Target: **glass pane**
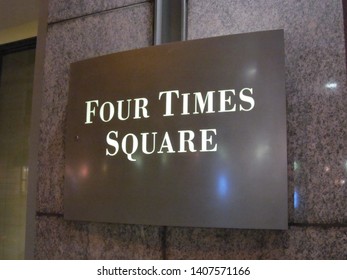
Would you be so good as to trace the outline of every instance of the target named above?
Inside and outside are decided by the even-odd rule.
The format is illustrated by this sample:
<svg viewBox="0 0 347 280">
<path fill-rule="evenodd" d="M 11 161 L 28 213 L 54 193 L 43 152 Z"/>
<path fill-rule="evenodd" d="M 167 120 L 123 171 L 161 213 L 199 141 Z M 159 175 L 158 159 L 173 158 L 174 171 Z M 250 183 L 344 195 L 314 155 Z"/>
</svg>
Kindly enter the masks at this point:
<svg viewBox="0 0 347 280">
<path fill-rule="evenodd" d="M 28 142 L 30 125 L 31 107 L 35 54 L 35 50 L 27 50 L 2 56 L 1 70 L 0 95 L 0 259 L 24 259 L 25 226 L 27 185 L 28 171 Z"/>
</svg>

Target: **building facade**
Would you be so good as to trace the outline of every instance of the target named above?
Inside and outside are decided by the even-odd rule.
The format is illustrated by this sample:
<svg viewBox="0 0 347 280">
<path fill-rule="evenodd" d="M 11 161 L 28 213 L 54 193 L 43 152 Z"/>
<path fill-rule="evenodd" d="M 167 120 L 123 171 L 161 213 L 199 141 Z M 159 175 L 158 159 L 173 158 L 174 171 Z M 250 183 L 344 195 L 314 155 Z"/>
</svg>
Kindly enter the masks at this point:
<svg viewBox="0 0 347 280">
<path fill-rule="evenodd" d="M 198 228 L 114 224 L 66 221 L 63 216 L 65 152 L 65 133 L 70 63 L 106 54 L 151 46 L 153 42 L 154 1 L 133 0 L 91 1 L 87 0 L 69 1 L 50 0 L 42 6 L 38 43 L 37 69 L 34 92 L 30 172 L 29 217 L 27 247 L 27 257 L 38 259 L 347 259 L 347 166 L 346 135 L 347 129 L 346 102 L 346 58 L 343 2 L 339 0 L 320 1 L 236 0 L 188 0 L 187 40 L 258 31 L 283 29 L 285 40 L 285 85 L 287 105 L 287 133 L 289 229 L 284 231 Z"/>
</svg>

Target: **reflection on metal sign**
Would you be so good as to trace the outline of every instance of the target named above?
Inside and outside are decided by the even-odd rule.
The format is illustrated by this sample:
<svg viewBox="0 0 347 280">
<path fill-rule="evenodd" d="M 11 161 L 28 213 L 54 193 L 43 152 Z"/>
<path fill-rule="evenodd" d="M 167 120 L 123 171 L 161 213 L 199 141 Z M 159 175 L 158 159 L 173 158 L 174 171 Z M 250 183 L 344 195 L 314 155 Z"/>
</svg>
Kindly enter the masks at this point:
<svg viewBox="0 0 347 280">
<path fill-rule="evenodd" d="M 66 219 L 77 220 L 123 223 L 180 226 L 243 228 L 287 229 L 286 107 L 284 85 L 284 60 L 283 31 L 266 31 L 261 32 L 220 37 L 176 43 L 113 54 L 77 62 L 71 65 L 66 138 L 66 159 L 64 205 Z"/>
</svg>

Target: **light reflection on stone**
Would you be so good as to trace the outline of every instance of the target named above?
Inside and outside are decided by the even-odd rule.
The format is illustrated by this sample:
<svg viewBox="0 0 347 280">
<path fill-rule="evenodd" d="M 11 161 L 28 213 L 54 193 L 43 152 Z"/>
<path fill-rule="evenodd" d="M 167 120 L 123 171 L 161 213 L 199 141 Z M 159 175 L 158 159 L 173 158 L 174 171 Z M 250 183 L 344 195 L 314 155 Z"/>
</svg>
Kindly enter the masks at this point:
<svg viewBox="0 0 347 280">
<path fill-rule="evenodd" d="M 300 163 L 298 161 L 294 161 L 293 165 L 294 171 L 298 171 L 300 168 Z"/>
<path fill-rule="evenodd" d="M 337 87 L 337 83 L 335 82 L 329 82 L 325 84 L 325 87 L 329 89 L 336 89 Z"/>
<path fill-rule="evenodd" d="M 343 179 L 335 179 L 334 182 L 335 186 L 340 187 L 342 187 L 346 182 L 346 180 L 342 178 Z"/>
<path fill-rule="evenodd" d="M 297 188 L 297 186 L 294 190 L 294 196 L 293 201 L 294 205 L 294 209 L 297 209 L 299 206 L 299 196 Z"/>
</svg>

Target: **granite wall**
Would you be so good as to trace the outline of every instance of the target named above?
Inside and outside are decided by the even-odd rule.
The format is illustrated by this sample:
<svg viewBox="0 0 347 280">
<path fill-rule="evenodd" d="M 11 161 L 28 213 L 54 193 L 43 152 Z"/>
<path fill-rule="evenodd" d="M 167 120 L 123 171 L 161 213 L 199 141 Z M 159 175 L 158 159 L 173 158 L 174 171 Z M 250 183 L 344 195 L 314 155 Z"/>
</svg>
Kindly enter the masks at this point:
<svg viewBox="0 0 347 280">
<path fill-rule="evenodd" d="M 38 163 L 35 258 L 40 259 L 241 259 L 347 259 L 347 209 L 346 205 L 347 169 L 346 133 L 347 129 L 346 106 L 346 78 L 344 28 L 342 0 L 332 0 L 319 1 L 311 0 L 188 0 L 188 39 L 206 38 L 214 36 L 275 29 L 284 29 L 285 36 L 288 149 L 289 231 L 187 228 L 72 222 L 63 220 L 64 136 L 70 63 L 99 55 L 150 46 L 153 40 L 153 1 L 129 0 L 85 0 L 71 1 L 49 0 L 42 98 Z"/>
</svg>

